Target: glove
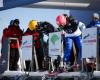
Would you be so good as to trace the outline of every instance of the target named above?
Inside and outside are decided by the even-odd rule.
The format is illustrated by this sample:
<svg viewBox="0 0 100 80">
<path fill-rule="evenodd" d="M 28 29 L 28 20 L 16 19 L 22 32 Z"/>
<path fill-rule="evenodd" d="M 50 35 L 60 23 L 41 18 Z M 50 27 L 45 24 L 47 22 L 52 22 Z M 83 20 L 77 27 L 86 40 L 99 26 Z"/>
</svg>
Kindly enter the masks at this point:
<svg viewBox="0 0 100 80">
<path fill-rule="evenodd" d="M 45 34 L 43 34 L 43 41 L 47 43 L 48 39 L 48 36 Z"/>
</svg>

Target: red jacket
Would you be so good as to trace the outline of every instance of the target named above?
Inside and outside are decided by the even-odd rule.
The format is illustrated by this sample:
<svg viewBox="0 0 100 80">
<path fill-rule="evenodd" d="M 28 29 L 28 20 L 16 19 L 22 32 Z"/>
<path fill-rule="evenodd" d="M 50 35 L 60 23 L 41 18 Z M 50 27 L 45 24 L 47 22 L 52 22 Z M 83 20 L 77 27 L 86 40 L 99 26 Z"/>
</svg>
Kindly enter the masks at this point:
<svg viewBox="0 0 100 80">
<path fill-rule="evenodd" d="M 3 30 L 2 43 L 3 45 L 5 38 L 18 38 L 19 42 L 19 45 L 18 45 L 17 41 L 15 40 L 11 40 L 10 43 L 10 47 L 13 48 L 18 48 L 18 46 L 20 46 L 21 46 L 22 40 L 23 31 L 18 27 L 13 26 L 11 27 L 6 28 Z"/>
<path fill-rule="evenodd" d="M 28 28 L 24 34 L 25 36 L 29 35 L 33 35 L 33 43 L 35 46 L 35 48 L 39 48 L 40 46 L 40 33 L 37 31 L 30 31 Z"/>
</svg>

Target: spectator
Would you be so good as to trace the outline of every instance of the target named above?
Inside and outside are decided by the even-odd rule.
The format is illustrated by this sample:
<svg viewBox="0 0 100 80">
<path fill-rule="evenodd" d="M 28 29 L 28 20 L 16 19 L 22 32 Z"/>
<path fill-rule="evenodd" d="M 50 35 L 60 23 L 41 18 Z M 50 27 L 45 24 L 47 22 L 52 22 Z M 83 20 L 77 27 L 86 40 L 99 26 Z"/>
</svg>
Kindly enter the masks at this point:
<svg viewBox="0 0 100 80">
<path fill-rule="evenodd" d="M 29 35 L 33 35 L 33 45 L 35 46 L 36 52 L 38 63 L 37 63 L 39 67 L 39 70 L 42 70 L 43 69 L 42 65 L 43 57 L 43 50 L 41 40 L 43 36 L 42 37 L 41 33 L 37 30 L 39 26 L 37 21 L 35 20 L 31 20 L 29 23 L 29 25 L 25 33 L 24 34 L 25 36 Z M 33 70 L 35 70 L 35 66 L 36 62 L 35 62 Z M 34 53 L 33 52 L 33 54 L 34 54 Z M 34 62 L 34 59 L 33 60 Z M 27 65 L 26 64 L 26 66 L 27 66 Z"/>
<path fill-rule="evenodd" d="M 19 19 L 14 19 L 16 20 L 11 20 L 10 24 L 7 29 L 6 27 L 3 31 L 2 42 L 2 47 L 6 39 L 7 37 L 7 39 L 12 38 L 17 38 L 19 42 L 19 46 L 16 40 L 10 40 L 10 44 L 9 42 L 10 46 L 10 54 L 9 65 L 9 69 L 12 70 L 17 70 L 19 66 L 18 66 L 17 62 L 18 64 L 19 56 L 19 50 L 18 50 L 21 45 L 21 42 L 23 33 L 19 26 L 19 22 L 20 24 Z M 3 53 L 2 52 L 2 54 L 3 54 Z"/>
<path fill-rule="evenodd" d="M 90 25 L 87 25 L 87 28 L 96 27 L 100 27 L 100 26 L 99 14 L 97 13 L 93 13 L 92 17 L 92 21 L 88 24 Z"/>
<path fill-rule="evenodd" d="M 87 28 L 98 27 L 100 27 L 100 21 L 99 14 L 97 13 L 93 13 L 92 17 L 92 21 L 88 24 L 90 25 L 87 25 Z M 95 64 L 96 60 L 95 62 L 95 58 L 86 58 L 86 65 L 84 66 L 87 66 L 87 71 L 90 71 L 88 72 L 95 70 L 96 65 Z"/>
</svg>

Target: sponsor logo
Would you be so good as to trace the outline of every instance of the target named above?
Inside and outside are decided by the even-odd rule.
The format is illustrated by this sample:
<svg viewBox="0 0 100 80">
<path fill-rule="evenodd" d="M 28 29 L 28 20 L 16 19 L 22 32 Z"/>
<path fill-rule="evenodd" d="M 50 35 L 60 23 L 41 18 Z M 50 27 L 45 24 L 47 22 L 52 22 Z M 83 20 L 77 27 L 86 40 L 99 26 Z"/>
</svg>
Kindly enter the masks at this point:
<svg viewBox="0 0 100 80">
<path fill-rule="evenodd" d="M 91 35 L 89 34 L 88 34 L 84 36 L 83 39 L 85 39 Z"/>
</svg>

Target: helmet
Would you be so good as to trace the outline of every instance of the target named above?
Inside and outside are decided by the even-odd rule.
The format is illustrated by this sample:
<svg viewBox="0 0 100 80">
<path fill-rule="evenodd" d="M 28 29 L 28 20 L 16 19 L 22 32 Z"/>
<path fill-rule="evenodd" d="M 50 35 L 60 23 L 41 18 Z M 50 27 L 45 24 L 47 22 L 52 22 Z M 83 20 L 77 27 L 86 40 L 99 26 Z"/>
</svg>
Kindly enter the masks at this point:
<svg viewBox="0 0 100 80">
<path fill-rule="evenodd" d="M 97 19 L 99 19 L 99 14 L 97 13 L 93 13 L 93 17 Z"/>
<path fill-rule="evenodd" d="M 67 18 L 63 15 L 58 15 L 56 19 L 57 26 L 58 24 L 59 26 L 62 25 L 63 26 L 67 24 L 69 22 L 65 19 Z"/>
<path fill-rule="evenodd" d="M 32 20 L 30 21 L 28 26 L 30 27 L 28 27 L 32 32 L 32 30 L 36 30 L 38 23 L 36 20 Z"/>
<path fill-rule="evenodd" d="M 13 24 L 14 26 L 19 27 L 19 22 L 20 24 L 19 19 L 15 19 L 13 22 Z"/>
<path fill-rule="evenodd" d="M 54 30 L 54 26 L 50 23 L 46 21 L 45 21 L 42 23 L 43 31 L 47 32 L 47 33 L 55 31 Z"/>
<path fill-rule="evenodd" d="M 19 19 L 16 19 L 12 22 L 15 23 L 19 24 L 19 22 L 20 24 Z"/>
</svg>

